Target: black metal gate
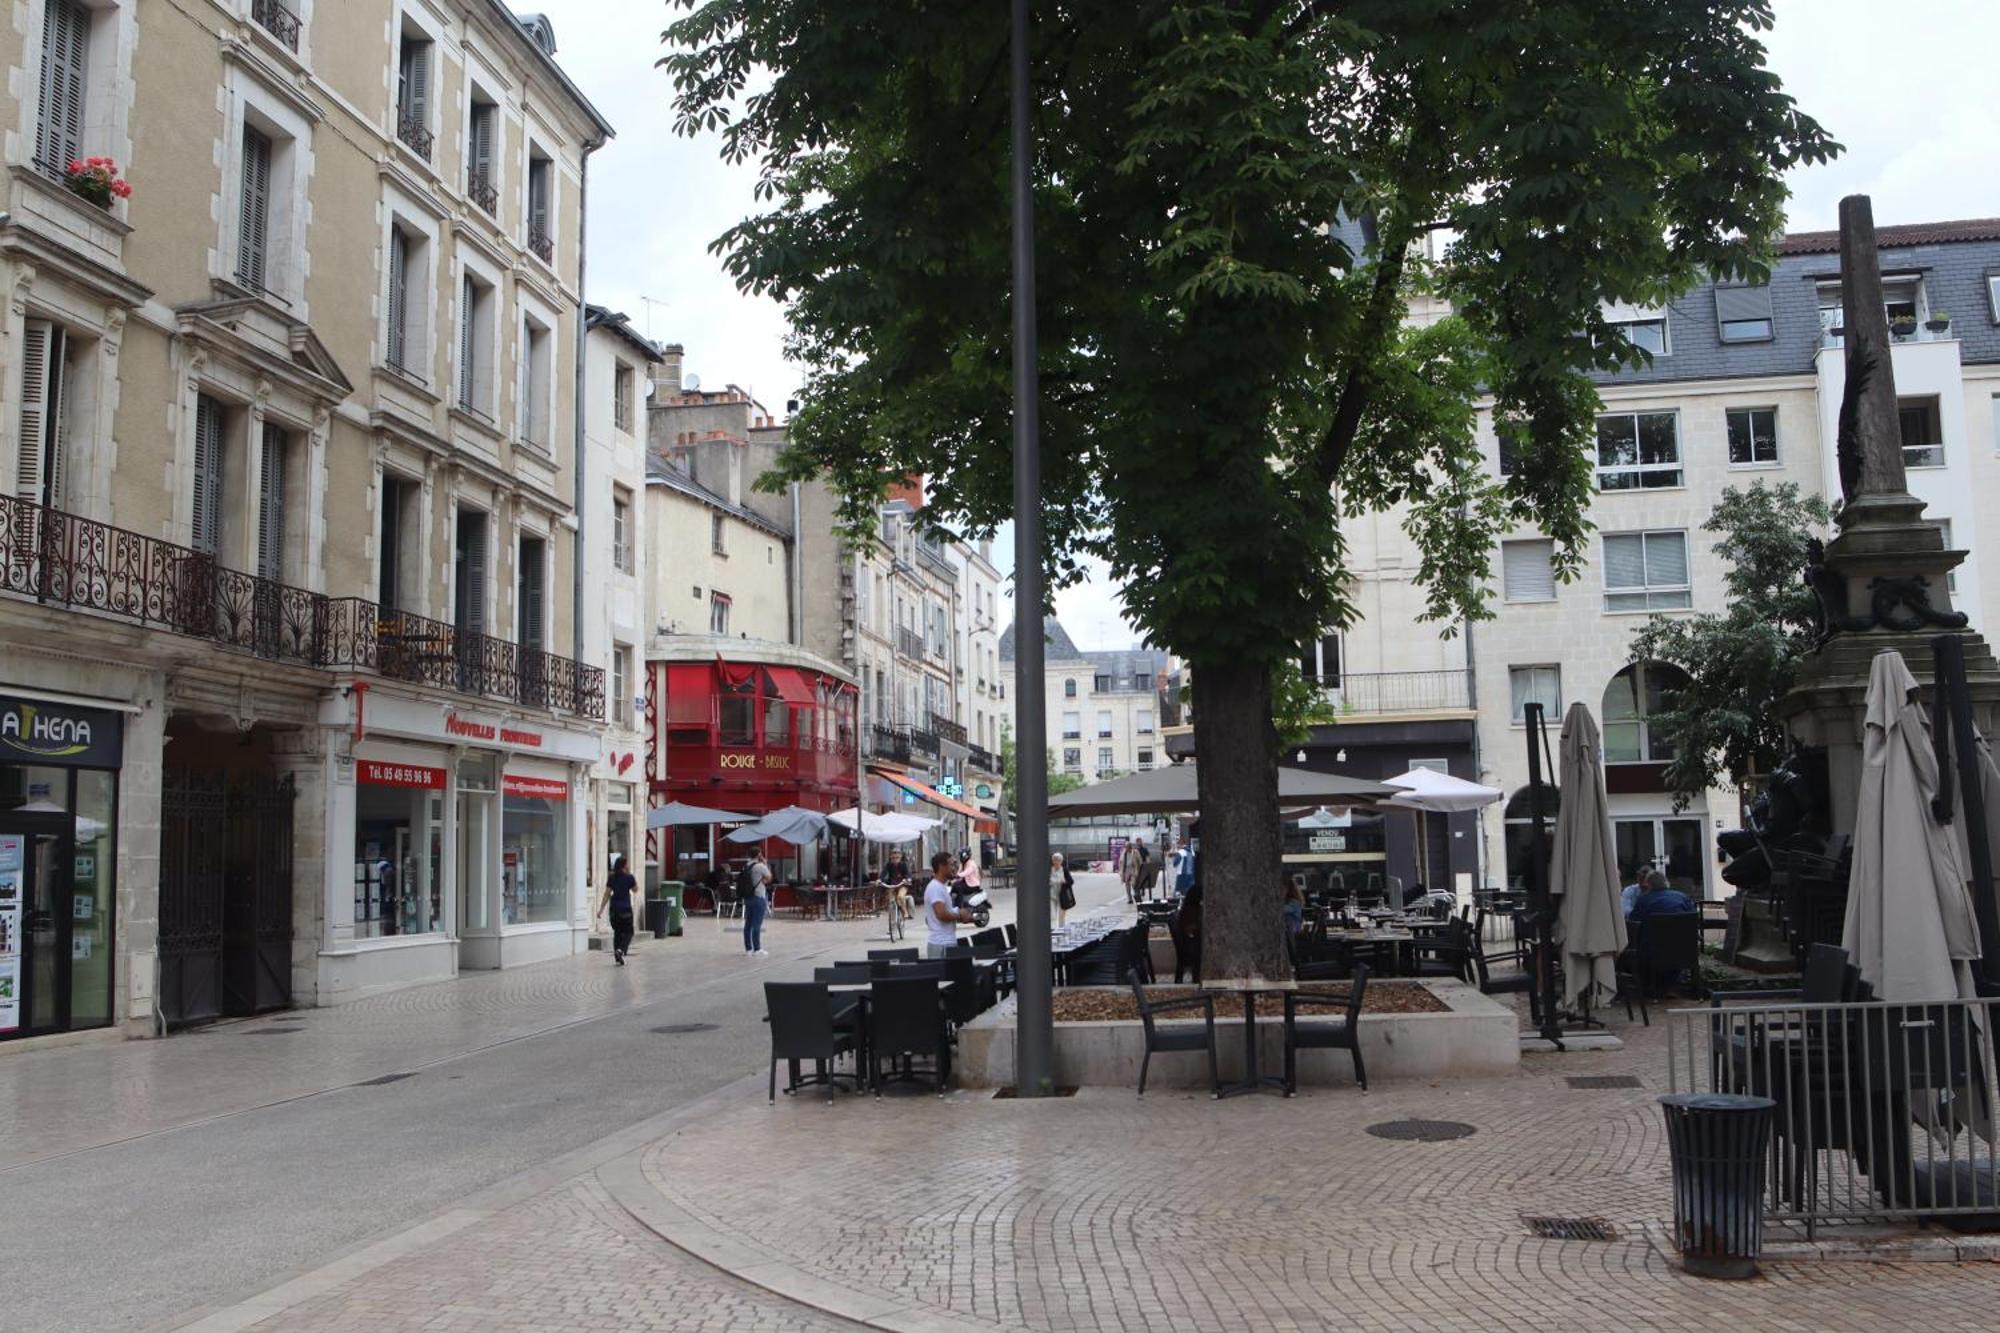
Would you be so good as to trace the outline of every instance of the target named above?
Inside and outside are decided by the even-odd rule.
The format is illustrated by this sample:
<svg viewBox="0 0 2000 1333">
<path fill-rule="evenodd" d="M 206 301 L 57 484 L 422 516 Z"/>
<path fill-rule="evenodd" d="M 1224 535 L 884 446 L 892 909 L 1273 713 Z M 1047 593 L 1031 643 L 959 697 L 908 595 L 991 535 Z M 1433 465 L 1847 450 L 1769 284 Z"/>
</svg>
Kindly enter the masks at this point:
<svg viewBox="0 0 2000 1333">
<path fill-rule="evenodd" d="M 293 779 L 235 778 L 216 770 L 170 769 L 163 774 L 159 926 L 160 1006 L 169 1027 L 284 1008 L 291 1002 Z"/>
</svg>

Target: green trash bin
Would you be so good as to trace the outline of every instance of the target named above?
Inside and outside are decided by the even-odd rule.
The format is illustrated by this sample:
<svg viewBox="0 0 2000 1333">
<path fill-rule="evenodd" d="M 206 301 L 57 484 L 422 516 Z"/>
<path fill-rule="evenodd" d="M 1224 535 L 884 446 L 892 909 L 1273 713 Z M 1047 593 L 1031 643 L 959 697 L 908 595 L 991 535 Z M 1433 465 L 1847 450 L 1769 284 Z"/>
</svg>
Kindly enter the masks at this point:
<svg viewBox="0 0 2000 1333">
<path fill-rule="evenodd" d="M 685 883 L 680 881 L 662 881 L 658 888 L 658 900 L 662 905 L 662 921 L 655 931 L 656 937 L 667 936 L 678 937 L 682 935 L 685 918 L 684 901 Z"/>
</svg>

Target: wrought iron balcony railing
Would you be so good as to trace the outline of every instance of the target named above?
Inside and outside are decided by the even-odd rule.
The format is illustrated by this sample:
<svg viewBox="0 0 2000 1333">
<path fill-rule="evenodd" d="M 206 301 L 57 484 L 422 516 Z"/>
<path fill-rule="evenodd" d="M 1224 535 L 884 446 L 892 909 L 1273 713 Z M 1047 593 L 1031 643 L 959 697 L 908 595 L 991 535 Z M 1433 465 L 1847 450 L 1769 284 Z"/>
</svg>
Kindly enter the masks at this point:
<svg viewBox="0 0 2000 1333">
<path fill-rule="evenodd" d="M 991 752 L 976 744 L 968 744 L 968 763 L 972 768 L 982 772 L 995 773 L 999 771 L 994 757 Z"/>
<path fill-rule="evenodd" d="M 251 14 L 253 21 L 268 32 L 289 50 L 297 52 L 300 46 L 301 20 L 297 14 L 278 0 L 251 0 Z"/>
<path fill-rule="evenodd" d="M 965 745 L 967 733 L 963 725 L 953 720 L 935 714 L 931 715 L 931 730 L 942 740 L 961 746 Z"/>
<path fill-rule="evenodd" d="M 431 160 L 435 137 L 432 131 L 424 124 L 421 116 L 406 109 L 399 112 L 397 134 L 399 139 L 426 162 Z"/>
<path fill-rule="evenodd" d="M 543 228 L 531 226 L 528 233 L 528 248 L 545 263 L 554 264 L 554 245 L 553 238 Z"/>
<path fill-rule="evenodd" d="M 490 216 L 497 216 L 499 197 L 497 187 L 493 185 L 489 179 L 477 174 L 468 174 L 467 194 L 476 205 Z"/>
<path fill-rule="evenodd" d="M 902 763 L 910 763 L 912 755 L 908 733 L 901 729 L 876 724 L 872 729 L 872 752 L 875 757 Z"/>
<path fill-rule="evenodd" d="M 354 598 L 337 598 L 224 567 L 212 555 L 0 494 L 0 593 L 199 638 L 270 661 L 322 669 L 364 669 L 386 677 L 602 720 L 605 702 L 603 669 Z"/>
</svg>

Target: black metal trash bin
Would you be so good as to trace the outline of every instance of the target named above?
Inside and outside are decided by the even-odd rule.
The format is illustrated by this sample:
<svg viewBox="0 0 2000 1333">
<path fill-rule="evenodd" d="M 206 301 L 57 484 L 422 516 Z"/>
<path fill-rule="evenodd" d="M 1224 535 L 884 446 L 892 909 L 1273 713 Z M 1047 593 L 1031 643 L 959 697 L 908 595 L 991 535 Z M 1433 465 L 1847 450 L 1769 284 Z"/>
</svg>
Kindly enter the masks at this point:
<svg viewBox="0 0 2000 1333">
<path fill-rule="evenodd" d="M 1659 1098 L 1665 1115 L 1674 1188 L 1675 1237 L 1685 1270 L 1698 1276 L 1728 1279 L 1754 1278 L 1761 1249 L 1766 1157 L 1773 1126 L 1774 1100 L 1760 1096 L 1711 1094 L 1670 1094 Z"/>
<path fill-rule="evenodd" d="M 650 898 L 645 902 L 645 927 L 656 938 L 663 938 L 667 937 L 670 904 L 666 899 Z"/>
</svg>

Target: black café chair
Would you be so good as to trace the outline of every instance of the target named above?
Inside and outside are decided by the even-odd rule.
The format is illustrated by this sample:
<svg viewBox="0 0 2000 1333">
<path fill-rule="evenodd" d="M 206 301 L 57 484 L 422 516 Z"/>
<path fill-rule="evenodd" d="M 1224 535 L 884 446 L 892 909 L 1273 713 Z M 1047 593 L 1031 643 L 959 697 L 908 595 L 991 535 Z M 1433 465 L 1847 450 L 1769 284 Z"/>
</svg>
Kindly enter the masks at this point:
<svg viewBox="0 0 2000 1333">
<path fill-rule="evenodd" d="M 814 982 L 838 985 L 867 984 L 872 978 L 867 964 L 838 964 L 814 968 Z"/>
<path fill-rule="evenodd" d="M 880 960 L 913 962 L 921 960 L 920 949 L 912 948 L 878 949 L 867 951 L 867 959 L 871 962 Z"/>
<path fill-rule="evenodd" d="M 1208 992 L 1181 998 L 1157 1001 L 1150 1000 L 1135 974 L 1127 974 L 1144 1028 L 1145 1050 L 1138 1081 L 1137 1095 L 1143 1099 L 1151 1057 L 1155 1053 L 1207 1051 L 1211 1078 L 1211 1097 L 1220 1097 L 1219 1066 L 1215 1034 L 1214 995 Z M 1199 1009 L 1206 1022 L 1201 1030 L 1179 1028 L 1164 1029 L 1156 1026 L 1156 1018 L 1161 1015 Z"/>
<path fill-rule="evenodd" d="M 919 1057 L 929 1063 L 929 1076 L 939 1097 L 945 1094 L 950 1072 L 950 1031 L 936 976 L 908 976 L 901 970 L 893 977 L 876 979 L 871 988 L 868 1062 L 870 1083 L 879 1098 L 886 1081 L 923 1082 L 927 1076 L 915 1066 Z M 885 1080 L 881 1065 L 886 1056 L 891 1072 Z"/>
<path fill-rule="evenodd" d="M 948 951 L 943 960 L 946 978 L 951 984 L 945 995 L 945 1006 L 948 1017 L 954 1026 L 962 1026 L 976 1018 L 995 1002 L 996 996 L 992 967 L 981 965 L 968 947 L 958 946 Z"/>
<path fill-rule="evenodd" d="M 1641 919 L 1630 947 L 1617 961 L 1617 977 L 1630 1021 L 1635 991 L 1643 1025 L 1650 1026 L 1648 1000 L 1664 990 L 1663 982 L 1687 973 L 1694 991 L 1700 992 L 1701 913 L 1697 912 L 1660 913 Z"/>
<path fill-rule="evenodd" d="M 841 1075 L 830 1068 L 840 1055 L 856 1053 L 861 1034 L 857 1025 L 858 1002 L 838 1011 L 825 983 L 815 982 L 766 982 L 765 989 L 772 1042 L 769 1099 L 775 1102 L 777 1065 L 780 1060 L 789 1061 L 788 1095 L 808 1085 L 826 1085 L 830 1101 L 837 1080 L 844 1077 L 859 1082 L 859 1074 Z M 801 1078 L 800 1061 L 813 1060 L 815 1074 Z"/>
<path fill-rule="evenodd" d="M 1009 921 L 1003 928 L 1003 937 L 1004 947 L 1008 949 L 1018 948 L 1018 924 Z"/>
<path fill-rule="evenodd" d="M 1284 993 L 1284 1028 L 1285 1050 L 1284 1082 L 1286 1096 L 1295 1095 L 1297 1088 L 1297 1051 L 1301 1049 L 1347 1049 L 1351 1053 L 1356 1081 L 1363 1092 L 1368 1088 L 1365 1067 L 1359 1044 L 1359 1021 L 1369 972 L 1365 965 L 1356 964 L 1345 996 L 1335 993 L 1292 990 Z M 1346 999 L 1346 1013 L 1340 1018 L 1297 1017 L 1296 1007 L 1299 1000 L 1338 999 Z"/>
<path fill-rule="evenodd" d="M 1446 921 L 1442 931 L 1422 934 L 1408 949 L 1412 962 L 1406 974 L 1414 977 L 1464 978 L 1471 969 L 1472 927 L 1461 921 Z"/>
<path fill-rule="evenodd" d="M 1115 932 L 1073 953 L 1064 968 L 1064 986 L 1101 986 L 1118 984 L 1122 974 L 1121 964 L 1127 955 L 1129 947 L 1121 933 Z"/>
<path fill-rule="evenodd" d="M 1528 950 L 1521 943 L 1522 937 L 1516 936 L 1516 947 L 1509 950 L 1494 950 L 1487 948 L 1485 941 L 1485 923 L 1490 914 L 1483 909 L 1479 913 L 1468 940 L 1468 954 L 1480 992 L 1486 995 L 1524 993 L 1535 996 L 1535 979 Z M 1503 972 L 1496 971 L 1499 964 L 1511 964 L 1514 970 Z"/>
</svg>

